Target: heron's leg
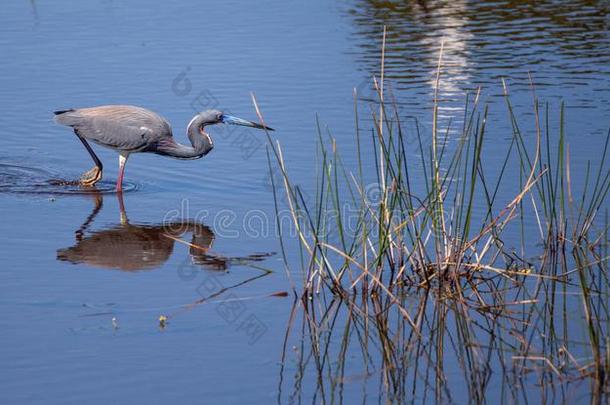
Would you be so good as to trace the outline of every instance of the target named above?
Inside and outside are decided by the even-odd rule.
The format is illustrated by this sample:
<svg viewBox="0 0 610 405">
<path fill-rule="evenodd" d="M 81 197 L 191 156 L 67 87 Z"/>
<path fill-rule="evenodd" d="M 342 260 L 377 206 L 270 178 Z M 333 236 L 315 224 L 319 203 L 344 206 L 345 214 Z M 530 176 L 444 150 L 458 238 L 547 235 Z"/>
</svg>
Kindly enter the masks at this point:
<svg viewBox="0 0 610 405">
<path fill-rule="evenodd" d="M 119 172 L 116 187 L 116 191 L 120 193 L 121 191 L 122 193 L 122 183 L 124 175 L 125 165 L 129 155 L 130 154 L 122 153 L 119 156 Z"/>
<path fill-rule="evenodd" d="M 102 178 L 103 165 L 88 143 L 84 138 L 77 134 L 76 134 L 79 139 L 82 143 L 90 155 L 94 162 L 96 166 L 91 169 L 83 174 L 80 179 L 80 184 L 88 186 L 92 186 L 101 180 Z"/>
</svg>

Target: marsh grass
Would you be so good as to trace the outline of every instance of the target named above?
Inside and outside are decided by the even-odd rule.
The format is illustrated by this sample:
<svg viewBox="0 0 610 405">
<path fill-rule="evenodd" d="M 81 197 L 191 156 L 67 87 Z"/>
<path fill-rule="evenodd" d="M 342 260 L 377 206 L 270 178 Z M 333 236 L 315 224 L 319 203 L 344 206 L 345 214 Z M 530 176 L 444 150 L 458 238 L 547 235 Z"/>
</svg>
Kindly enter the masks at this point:
<svg viewBox="0 0 610 405">
<path fill-rule="evenodd" d="M 480 90 L 466 96 L 461 132 L 456 135 L 439 125 L 439 94 L 443 49 L 441 45 L 433 102 L 431 133 L 425 133 L 417 123 L 413 134 L 404 131 L 396 103 L 387 100 L 383 76 L 383 50 L 381 79 L 373 81 L 378 100 L 370 109 L 372 126 L 369 138 L 362 135 L 358 95 L 354 94 L 355 116 L 356 168 L 345 167 L 336 141 L 318 125 L 319 156 L 315 198 L 308 201 L 299 186 L 293 185 L 280 144 L 269 139 L 269 164 L 279 166 L 281 177 L 273 187 L 277 210 L 280 204 L 276 186 L 280 186 L 297 232 L 301 264 L 297 270 L 287 257 L 288 241 L 281 238 L 287 271 L 298 298 L 286 335 L 300 338 L 295 379 L 304 379 L 307 366 L 315 370 L 316 396 L 328 401 L 341 396 L 347 370 L 361 369 L 363 382 L 378 374 L 384 397 L 390 400 L 452 400 L 454 392 L 465 388 L 470 402 L 484 402 L 492 384 L 501 384 L 493 393 L 511 402 L 527 400 L 535 389 L 547 402 L 570 400 L 570 388 L 585 382 L 591 403 L 608 400 L 610 363 L 607 218 L 602 218 L 610 185 L 610 172 L 607 162 L 609 133 L 597 162 L 588 162 L 575 188 L 570 163 L 570 151 L 565 129 L 565 108 L 562 103 L 558 117 L 551 117 L 549 105 L 539 102 L 532 82 L 534 127 L 523 130 L 512 106 L 508 86 L 502 82 L 507 115 L 513 133 L 504 154 L 490 163 L 484 153 L 490 130 L 488 106 L 481 103 Z M 374 201 L 368 193 L 371 159 L 378 192 Z M 463 372 L 459 380 L 444 373 L 450 364 Z M 348 227 L 344 214 L 346 202 L 356 214 Z M 352 357 L 346 367 L 347 353 L 360 353 L 360 364 L 355 366 Z M 505 184 L 516 185 L 506 200 Z M 299 395 L 301 383 L 295 385 L 293 395 Z M 302 280 L 292 280 L 293 274 L 302 274 Z M 300 334 L 294 327 L 301 318 Z"/>
</svg>

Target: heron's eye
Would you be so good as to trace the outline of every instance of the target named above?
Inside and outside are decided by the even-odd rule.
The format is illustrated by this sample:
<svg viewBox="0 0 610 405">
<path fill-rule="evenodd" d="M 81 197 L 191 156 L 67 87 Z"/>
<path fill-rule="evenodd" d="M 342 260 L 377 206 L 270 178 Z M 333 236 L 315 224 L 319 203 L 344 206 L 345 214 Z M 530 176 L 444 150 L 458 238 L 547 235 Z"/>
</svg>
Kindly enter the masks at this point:
<svg viewBox="0 0 610 405">
<path fill-rule="evenodd" d="M 217 119 L 218 121 L 222 121 L 223 119 L 223 114 L 221 113 L 217 115 Z"/>
</svg>

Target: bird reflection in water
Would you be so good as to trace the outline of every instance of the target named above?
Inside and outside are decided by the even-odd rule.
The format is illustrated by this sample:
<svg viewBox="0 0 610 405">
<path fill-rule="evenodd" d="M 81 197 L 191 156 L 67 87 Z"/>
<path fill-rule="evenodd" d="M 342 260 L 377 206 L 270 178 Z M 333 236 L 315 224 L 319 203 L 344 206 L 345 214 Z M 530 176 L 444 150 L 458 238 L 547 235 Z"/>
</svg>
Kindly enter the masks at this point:
<svg viewBox="0 0 610 405">
<path fill-rule="evenodd" d="M 57 250 L 57 259 L 75 264 L 83 263 L 95 267 L 130 271 L 149 270 L 160 266 L 167 261 L 172 254 L 176 241 L 186 243 L 189 247 L 189 255 L 192 263 L 207 270 L 218 271 L 225 271 L 233 264 L 246 264 L 263 260 L 272 254 L 263 253 L 242 257 L 228 257 L 210 252 L 215 236 L 211 228 L 197 221 L 187 220 L 158 224 L 133 224 L 128 221 L 123 202 L 122 193 L 118 193 L 121 220 L 119 224 L 100 230 L 88 231 L 103 205 L 103 197 L 101 193 L 92 193 L 95 201 L 94 209 L 75 233 L 76 242 L 73 246 Z M 184 234 L 191 234 L 190 244 L 180 239 Z"/>
</svg>

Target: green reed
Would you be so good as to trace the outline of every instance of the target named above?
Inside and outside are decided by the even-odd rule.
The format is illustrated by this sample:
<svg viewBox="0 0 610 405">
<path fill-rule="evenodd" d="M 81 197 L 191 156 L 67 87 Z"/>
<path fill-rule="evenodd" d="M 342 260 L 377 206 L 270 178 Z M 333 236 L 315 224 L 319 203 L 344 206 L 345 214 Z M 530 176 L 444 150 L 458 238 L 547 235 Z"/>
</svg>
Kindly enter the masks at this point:
<svg viewBox="0 0 610 405">
<path fill-rule="evenodd" d="M 417 394 L 440 400 L 450 398 L 451 387 L 444 373 L 448 356 L 462 369 L 470 398 L 475 402 L 483 401 L 494 366 L 502 367 L 501 382 L 507 386 L 502 395 L 517 401 L 523 399 L 519 389 L 528 373 L 537 372 L 538 384 L 566 384 L 586 377 L 590 382 L 591 401 L 607 400 L 610 387 L 609 293 L 607 241 L 608 223 L 599 217 L 607 205 L 610 177 L 607 159 L 610 131 L 598 162 L 588 162 L 578 192 L 574 186 L 563 103 L 557 118 L 551 116 L 549 105 L 539 102 L 533 87 L 534 128 L 523 129 L 512 106 L 507 85 L 503 82 L 506 110 L 512 133 L 503 155 L 496 157 L 493 166 L 485 160 L 490 128 L 488 106 L 481 103 L 480 90 L 467 95 L 460 134 L 450 134 L 450 125 L 440 129 L 438 92 L 443 50 L 441 45 L 433 103 L 431 133 L 425 133 L 417 121 L 412 132 L 406 132 L 395 101 L 387 98 L 382 69 L 381 80 L 373 83 L 378 99 L 370 108 L 371 128 L 362 128 L 358 96 L 354 93 L 356 168 L 344 165 L 336 140 L 317 123 L 318 149 L 314 199 L 306 199 L 302 189 L 292 183 L 280 144 L 269 137 L 268 163 L 279 167 L 280 179 L 271 178 L 278 217 L 282 192 L 297 234 L 300 264 L 296 270 L 286 254 L 292 245 L 278 226 L 286 270 L 303 310 L 303 339 L 310 338 L 318 376 L 318 388 L 328 394 L 324 376 L 335 382 L 342 380 L 343 366 L 336 368 L 324 366 L 332 342 L 320 332 L 338 319 L 344 319 L 339 347 L 340 359 L 345 357 L 347 346 L 360 346 L 364 371 L 372 368 L 369 352 L 374 345 L 382 362 L 380 377 L 388 398 L 401 399 Z M 378 196 L 373 200 L 366 191 L 371 183 L 377 184 Z M 515 184 L 510 198 L 504 198 L 506 185 Z M 303 275 L 301 282 L 291 280 L 295 270 Z M 511 248 L 506 241 L 519 240 L 519 249 Z M 346 207 L 350 207 L 350 224 L 345 219 Z M 337 308 L 344 308 L 348 314 L 339 317 Z M 557 133 L 551 128 L 554 118 L 558 121 Z M 580 318 L 573 315 L 576 307 L 582 311 Z M 574 330 L 586 331 L 582 336 L 575 336 Z M 538 229 L 534 238 L 527 230 Z M 339 388 L 331 383 L 331 392 Z"/>
</svg>

